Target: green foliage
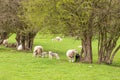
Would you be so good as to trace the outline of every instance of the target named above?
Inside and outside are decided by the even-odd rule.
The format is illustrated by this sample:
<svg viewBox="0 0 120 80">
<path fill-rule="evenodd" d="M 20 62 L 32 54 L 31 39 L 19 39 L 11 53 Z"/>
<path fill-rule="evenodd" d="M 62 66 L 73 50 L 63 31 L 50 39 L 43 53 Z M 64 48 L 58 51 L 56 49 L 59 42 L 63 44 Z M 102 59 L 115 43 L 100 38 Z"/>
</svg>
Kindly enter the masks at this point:
<svg viewBox="0 0 120 80">
<path fill-rule="evenodd" d="M 44 27 L 44 23 L 45 25 L 44 20 L 47 18 L 45 18 L 48 13 L 47 14 L 46 10 L 47 12 L 46 7 L 48 3 L 46 2 L 47 0 L 46 1 L 44 0 L 45 1 L 39 0 L 30 0 L 26 2 L 24 1 L 21 2 L 22 6 L 22 9 L 23 15 L 20 16 L 27 24 L 29 27 L 33 29 L 33 28 L 39 30 L 43 27 Z"/>
<path fill-rule="evenodd" d="M 5 32 L 12 33 L 16 32 L 17 28 L 21 27 L 20 26 L 20 20 L 19 20 L 17 15 L 20 4 L 19 5 L 19 0 L 11 0 L 13 1 L 9 0 L 0 0 L 0 32 Z"/>
</svg>

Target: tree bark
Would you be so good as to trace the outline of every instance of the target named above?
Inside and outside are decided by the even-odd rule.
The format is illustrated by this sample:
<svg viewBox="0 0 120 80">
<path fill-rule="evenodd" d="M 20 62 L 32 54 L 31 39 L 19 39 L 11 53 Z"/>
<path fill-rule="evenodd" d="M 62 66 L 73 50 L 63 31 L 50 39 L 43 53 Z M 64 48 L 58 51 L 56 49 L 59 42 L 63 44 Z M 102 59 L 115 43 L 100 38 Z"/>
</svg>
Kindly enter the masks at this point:
<svg viewBox="0 0 120 80">
<path fill-rule="evenodd" d="M 120 48 L 120 44 L 115 50 L 113 53 L 109 62 L 109 64 L 112 64 L 114 57 L 117 52 Z"/>
<path fill-rule="evenodd" d="M 83 62 L 90 63 L 92 63 L 92 48 L 91 41 L 92 37 L 89 35 L 84 35 L 84 38 L 82 40 L 82 50 L 81 54 L 82 52 L 81 57 L 83 58 Z"/>
<path fill-rule="evenodd" d="M 36 33 L 32 33 L 30 32 L 27 37 L 26 40 L 26 47 L 25 45 L 26 49 L 31 50 L 32 50 L 34 38 L 36 35 Z"/>
<path fill-rule="evenodd" d="M 25 36 L 22 35 L 21 38 L 22 49 L 25 50 L 25 39 L 26 41 Z"/>
<path fill-rule="evenodd" d="M 17 42 L 17 48 L 21 43 L 21 37 L 20 39 L 21 36 L 19 32 L 16 33 L 16 38 L 15 38 Z"/>
</svg>

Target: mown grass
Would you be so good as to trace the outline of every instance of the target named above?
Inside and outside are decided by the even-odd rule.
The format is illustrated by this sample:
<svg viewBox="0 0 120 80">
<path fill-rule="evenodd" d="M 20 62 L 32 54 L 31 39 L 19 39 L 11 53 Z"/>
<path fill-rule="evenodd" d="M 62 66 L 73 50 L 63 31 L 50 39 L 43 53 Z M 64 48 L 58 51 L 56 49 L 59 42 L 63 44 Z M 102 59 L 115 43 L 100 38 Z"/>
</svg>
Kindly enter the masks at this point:
<svg viewBox="0 0 120 80">
<path fill-rule="evenodd" d="M 55 52 L 59 53 L 61 59 L 59 60 L 54 59 L 50 60 L 47 58 L 38 58 L 32 57 L 32 52 L 18 51 L 16 49 L 6 48 L 4 46 L 0 46 L 0 80 L 120 80 L 120 56 L 120 50 L 115 57 L 114 61 L 112 65 L 101 64 L 97 64 L 97 42 L 95 39 L 93 42 L 93 64 L 77 63 L 72 63 L 68 62 L 65 54 L 67 49 L 77 48 L 75 49 L 80 50 L 78 47 L 81 43 L 79 40 L 73 40 L 73 38 L 68 38 L 70 37 L 64 38 L 62 42 L 52 42 L 51 39 L 50 35 L 48 39 L 48 37 L 42 37 L 39 35 L 37 35 L 34 42 L 34 46 L 37 45 L 41 45 L 44 47 L 44 51 L 48 51 L 51 50 Z M 14 35 L 8 40 L 11 42 L 15 42 L 14 37 L 15 37 Z"/>
</svg>

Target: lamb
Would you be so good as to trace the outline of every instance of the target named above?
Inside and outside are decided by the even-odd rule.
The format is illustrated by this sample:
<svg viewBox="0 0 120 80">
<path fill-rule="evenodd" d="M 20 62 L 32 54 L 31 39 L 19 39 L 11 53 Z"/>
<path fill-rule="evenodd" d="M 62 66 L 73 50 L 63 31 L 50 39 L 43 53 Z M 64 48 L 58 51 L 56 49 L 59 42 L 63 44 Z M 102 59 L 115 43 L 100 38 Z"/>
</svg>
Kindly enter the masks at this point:
<svg viewBox="0 0 120 80">
<path fill-rule="evenodd" d="M 42 56 L 43 48 L 42 46 L 36 46 L 34 47 L 33 56 Z"/>
<path fill-rule="evenodd" d="M 59 41 L 57 42 L 62 41 L 62 38 L 58 36 L 58 37 L 53 38 L 52 41 Z"/>
<path fill-rule="evenodd" d="M 51 52 L 53 51 L 49 51 L 49 59 L 53 59 L 51 58 L 56 57 L 56 59 L 60 59 L 59 55 L 56 53 Z"/>
<path fill-rule="evenodd" d="M 69 62 L 74 62 L 74 56 L 77 52 L 77 50 L 75 49 L 71 49 L 67 51 L 66 54 L 66 55 L 69 60 Z"/>
<path fill-rule="evenodd" d="M 8 45 L 8 39 L 3 40 L 3 43 L 2 44 L 7 47 Z"/>
<path fill-rule="evenodd" d="M 23 50 L 22 44 L 20 44 L 17 48 L 18 51 Z"/>
<path fill-rule="evenodd" d="M 47 57 L 47 52 L 42 52 L 42 58 L 43 58 Z"/>
</svg>

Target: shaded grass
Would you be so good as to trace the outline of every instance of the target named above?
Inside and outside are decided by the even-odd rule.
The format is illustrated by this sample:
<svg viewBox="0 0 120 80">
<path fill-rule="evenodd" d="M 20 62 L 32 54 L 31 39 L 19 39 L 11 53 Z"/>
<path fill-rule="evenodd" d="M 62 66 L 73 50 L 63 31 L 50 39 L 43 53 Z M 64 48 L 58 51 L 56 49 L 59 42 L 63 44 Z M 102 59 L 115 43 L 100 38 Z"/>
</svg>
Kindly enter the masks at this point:
<svg viewBox="0 0 120 80">
<path fill-rule="evenodd" d="M 4 46 L 0 46 L 0 80 L 120 80 L 120 57 L 119 59 L 120 54 L 115 55 L 115 59 L 112 65 L 98 64 L 96 64 L 97 60 L 97 42 L 95 39 L 93 42 L 93 58 L 94 62 L 93 64 L 77 63 L 72 63 L 68 62 L 65 54 L 68 49 L 76 48 L 77 50 L 81 50 L 78 48 L 78 44 L 79 46 L 81 42 L 78 40 L 73 40 L 72 38 L 68 38 L 68 37 L 62 40 L 64 41 L 60 42 L 53 42 L 51 41 L 51 37 L 43 38 L 38 35 L 35 39 L 34 44 L 34 46 L 38 45 L 42 45 L 43 46 L 45 51 L 47 51 L 51 50 L 55 52 L 59 53 L 61 59 L 59 60 L 55 60 L 57 59 L 50 60 L 47 58 L 38 58 L 32 57 L 32 52 L 28 52 L 16 51 L 16 49 L 5 48 Z M 13 35 L 9 40 L 9 41 L 14 42 L 14 40 L 11 40 L 15 37 Z M 120 53 L 119 51 L 118 53 Z"/>
</svg>

